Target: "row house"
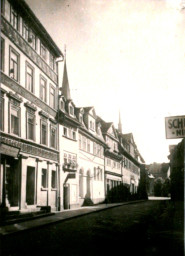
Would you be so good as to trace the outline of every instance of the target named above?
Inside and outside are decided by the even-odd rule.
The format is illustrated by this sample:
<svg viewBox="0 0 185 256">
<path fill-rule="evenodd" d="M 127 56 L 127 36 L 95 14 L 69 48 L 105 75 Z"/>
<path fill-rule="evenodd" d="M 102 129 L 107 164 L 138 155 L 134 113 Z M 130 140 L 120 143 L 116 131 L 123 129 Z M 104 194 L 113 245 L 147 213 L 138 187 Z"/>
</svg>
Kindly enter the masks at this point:
<svg viewBox="0 0 185 256">
<path fill-rule="evenodd" d="M 8 210 L 35 211 L 40 207 L 49 205 L 52 209 L 57 210 L 58 185 L 57 180 L 59 170 L 58 161 L 59 163 L 58 126 L 56 119 L 58 104 L 58 75 L 56 58 L 64 56 L 37 18 L 25 2 L 16 0 L 3 0 L 1 3 L 1 128 L 1 138 L 0 193 L 0 203 L 3 208 Z"/>
<path fill-rule="evenodd" d="M 66 58 L 54 42 L 48 33 L 26 3 L 22 0 L 3 0 L 1 6 L 1 113 L 0 137 L 1 143 L 0 186 L 0 210 L 19 211 L 36 211 L 43 207 L 50 207 L 53 211 L 79 207 L 89 203 L 96 204 L 104 201 L 109 190 L 122 183 L 127 184 L 133 194 L 137 191 L 140 174 L 140 160 L 143 161 L 136 146 L 132 134 L 122 134 L 121 119 L 117 130 L 112 122 L 106 122 L 96 114 L 94 107 L 76 107 L 71 97 L 66 64 Z"/>
</svg>

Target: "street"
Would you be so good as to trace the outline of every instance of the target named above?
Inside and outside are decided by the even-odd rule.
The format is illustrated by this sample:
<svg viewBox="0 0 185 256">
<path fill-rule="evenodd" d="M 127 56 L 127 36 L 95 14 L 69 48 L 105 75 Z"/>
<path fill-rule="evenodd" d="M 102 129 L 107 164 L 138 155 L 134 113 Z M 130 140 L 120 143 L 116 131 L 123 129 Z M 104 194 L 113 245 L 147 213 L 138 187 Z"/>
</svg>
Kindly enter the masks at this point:
<svg viewBox="0 0 185 256">
<path fill-rule="evenodd" d="M 178 220 L 178 225 L 174 224 L 177 230 L 173 230 L 174 226 L 169 225 L 170 220 L 168 214 L 165 218 L 165 207 L 171 208 L 166 201 L 147 201 L 145 202 L 132 204 L 113 208 L 65 221 L 61 223 L 53 224 L 37 229 L 21 232 L 5 237 L 2 242 L 3 248 L 2 254 L 14 256 L 21 255 L 98 255 L 125 254 L 134 255 L 140 253 L 143 255 L 183 255 L 183 211 L 177 216 Z M 162 227 L 161 225 L 161 219 L 163 222 Z"/>
</svg>

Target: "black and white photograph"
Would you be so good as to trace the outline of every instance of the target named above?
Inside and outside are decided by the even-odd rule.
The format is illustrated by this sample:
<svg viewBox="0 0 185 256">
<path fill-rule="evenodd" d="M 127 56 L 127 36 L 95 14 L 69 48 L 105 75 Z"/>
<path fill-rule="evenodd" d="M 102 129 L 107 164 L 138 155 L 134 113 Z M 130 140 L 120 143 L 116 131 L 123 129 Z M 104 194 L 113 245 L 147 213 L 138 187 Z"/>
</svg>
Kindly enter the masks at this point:
<svg viewBox="0 0 185 256">
<path fill-rule="evenodd" d="M 59 256 L 140 255 L 144 256 L 185 255 L 184 235 L 185 139 L 185 0 L 1 0 L 1 7 L 0 118 L 0 256 Z"/>
</svg>

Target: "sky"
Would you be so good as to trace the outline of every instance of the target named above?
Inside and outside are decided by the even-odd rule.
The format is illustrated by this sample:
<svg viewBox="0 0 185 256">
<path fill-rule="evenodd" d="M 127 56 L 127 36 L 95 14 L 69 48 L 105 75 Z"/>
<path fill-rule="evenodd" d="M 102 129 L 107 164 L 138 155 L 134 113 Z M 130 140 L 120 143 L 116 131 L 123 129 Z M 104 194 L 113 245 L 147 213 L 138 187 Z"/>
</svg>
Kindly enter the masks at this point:
<svg viewBox="0 0 185 256">
<path fill-rule="evenodd" d="M 181 8 L 185 5 L 185 1 L 171 0 L 38 0 L 25 0 L 62 51 L 66 45 L 67 53 L 66 57 L 69 82 L 73 101 L 77 107 L 94 106 L 97 115 L 108 122 L 113 122 L 117 129 L 120 110 L 121 116 L 123 133 L 133 133 L 134 139 L 139 151 L 147 164 L 155 162 L 168 162 L 169 145 L 179 143 L 181 139 L 166 140 L 165 129 L 165 117 L 180 115 L 185 115 L 185 29 L 185 9 Z"/>
</svg>

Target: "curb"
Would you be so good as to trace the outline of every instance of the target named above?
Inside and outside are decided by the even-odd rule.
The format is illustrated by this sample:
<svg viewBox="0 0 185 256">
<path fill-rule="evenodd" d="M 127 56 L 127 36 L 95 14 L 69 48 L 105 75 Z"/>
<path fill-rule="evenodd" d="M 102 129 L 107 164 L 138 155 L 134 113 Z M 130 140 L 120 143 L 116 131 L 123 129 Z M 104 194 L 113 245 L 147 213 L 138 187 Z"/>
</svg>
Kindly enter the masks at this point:
<svg viewBox="0 0 185 256">
<path fill-rule="evenodd" d="M 31 230 L 37 229 L 54 224 L 54 223 L 58 223 L 66 221 L 80 217 L 94 213 L 100 212 L 109 209 L 118 207 L 131 204 L 136 204 L 144 202 L 149 200 L 142 200 L 138 201 L 133 201 L 121 203 L 120 204 L 112 205 L 111 206 L 107 205 L 107 206 L 102 208 L 98 208 L 92 209 L 90 207 L 88 212 L 84 212 L 77 214 L 73 216 L 68 216 L 62 219 L 54 219 L 47 223 L 42 223 L 41 225 L 37 226 L 28 227 L 24 229 L 17 230 L 10 233 L 4 234 L 0 233 L 0 238 L 7 237 L 15 234 L 21 232 L 25 232 Z M 81 208 L 78 210 L 82 209 L 86 209 L 82 207 L 82 208 Z M 57 215 L 57 213 L 53 214 L 56 215 Z M 6 225 L 9 226 L 11 225 Z"/>
</svg>

